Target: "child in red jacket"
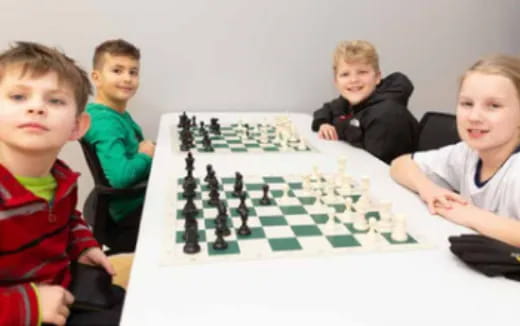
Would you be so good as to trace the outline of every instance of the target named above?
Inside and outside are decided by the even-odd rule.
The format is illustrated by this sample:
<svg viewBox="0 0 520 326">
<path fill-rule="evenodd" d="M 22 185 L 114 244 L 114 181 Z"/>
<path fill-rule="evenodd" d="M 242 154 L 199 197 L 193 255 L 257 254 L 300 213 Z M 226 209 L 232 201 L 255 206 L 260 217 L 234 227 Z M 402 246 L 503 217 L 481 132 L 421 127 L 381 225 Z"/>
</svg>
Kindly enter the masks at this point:
<svg viewBox="0 0 520 326">
<path fill-rule="evenodd" d="M 70 263 L 76 261 L 86 264 L 102 266 L 108 273 L 115 274 L 112 267 L 76 208 L 78 174 L 73 172 L 56 157 L 66 141 L 79 139 L 89 127 L 89 118 L 83 111 L 91 90 L 87 75 L 68 57 L 56 50 L 34 43 L 20 42 L 0 55 L 0 325 L 37 325 L 42 322 L 62 325 L 72 321 L 69 308 L 75 299 L 67 289 L 71 281 Z"/>
</svg>

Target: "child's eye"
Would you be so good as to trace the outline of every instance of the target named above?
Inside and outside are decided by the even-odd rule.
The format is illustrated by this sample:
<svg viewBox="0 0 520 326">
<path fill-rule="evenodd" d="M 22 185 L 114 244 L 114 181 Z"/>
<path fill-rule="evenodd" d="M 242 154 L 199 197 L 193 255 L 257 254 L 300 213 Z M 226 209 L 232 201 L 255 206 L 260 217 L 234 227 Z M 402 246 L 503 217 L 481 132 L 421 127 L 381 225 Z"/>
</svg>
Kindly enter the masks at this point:
<svg viewBox="0 0 520 326">
<path fill-rule="evenodd" d="M 492 103 L 488 106 L 493 109 L 497 109 L 502 107 L 502 105 L 497 103 Z"/>
<path fill-rule="evenodd" d="M 120 74 L 122 72 L 121 69 L 115 68 L 117 69 L 114 69 L 111 71 L 117 74 Z"/>
<path fill-rule="evenodd" d="M 138 76 L 138 71 L 137 70 L 133 70 L 129 72 L 131 73 L 130 74 L 133 76 Z"/>
<path fill-rule="evenodd" d="M 14 101 L 21 101 L 25 99 L 26 98 L 25 95 L 21 94 L 13 94 L 8 97 Z"/>
<path fill-rule="evenodd" d="M 347 77 L 350 75 L 348 73 L 344 72 L 345 73 L 341 73 L 340 76 L 341 77 Z"/>
<path fill-rule="evenodd" d="M 52 104 L 55 105 L 64 105 L 67 103 L 63 100 L 58 98 L 52 98 L 48 101 Z"/>
<path fill-rule="evenodd" d="M 474 104 L 472 102 L 468 101 L 462 101 L 458 104 L 460 104 L 460 106 L 465 107 L 470 107 Z"/>
</svg>

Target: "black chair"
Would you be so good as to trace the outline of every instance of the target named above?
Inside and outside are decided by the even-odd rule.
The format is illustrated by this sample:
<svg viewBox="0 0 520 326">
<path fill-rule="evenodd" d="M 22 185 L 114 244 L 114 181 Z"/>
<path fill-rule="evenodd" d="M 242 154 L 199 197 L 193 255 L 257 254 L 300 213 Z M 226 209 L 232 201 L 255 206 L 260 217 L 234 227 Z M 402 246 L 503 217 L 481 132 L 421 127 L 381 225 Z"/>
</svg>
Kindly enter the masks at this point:
<svg viewBox="0 0 520 326">
<path fill-rule="evenodd" d="M 419 134 L 416 146 L 416 151 L 423 151 L 433 149 L 437 149 L 441 147 L 459 142 L 460 138 L 457 131 L 455 115 L 447 113 L 429 111 L 424 114 L 419 123 Z"/>
<path fill-rule="evenodd" d="M 81 138 L 79 141 L 90 171 L 94 180 L 94 187 L 86 199 L 83 209 L 83 214 L 88 224 L 92 226 L 94 235 L 97 241 L 111 249 L 107 252 L 113 255 L 113 253 L 129 251 L 129 249 L 116 244 L 110 236 L 110 231 L 115 228 L 115 224 L 112 219 L 109 212 L 109 198 L 131 196 L 144 193 L 146 190 L 147 180 L 127 188 L 115 188 L 111 187 L 104 173 L 94 147 Z"/>
</svg>

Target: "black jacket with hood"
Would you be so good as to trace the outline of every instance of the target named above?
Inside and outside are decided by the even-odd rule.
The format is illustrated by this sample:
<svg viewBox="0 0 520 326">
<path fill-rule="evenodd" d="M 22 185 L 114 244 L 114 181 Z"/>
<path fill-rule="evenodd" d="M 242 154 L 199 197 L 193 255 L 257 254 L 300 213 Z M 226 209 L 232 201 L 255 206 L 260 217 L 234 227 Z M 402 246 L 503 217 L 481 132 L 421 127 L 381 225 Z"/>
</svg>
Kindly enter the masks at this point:
<svg viewBox="0 0 520 326">
<path fill-rule="evenodd" d="M 356 105 L 352 105 L 341 96 L 333 101 L 324 104 L 323 107 L 314 112 L 314 119 L 312 123 L 312 130 L 317 132 L 322 124 L 327 123 L 334 125 L 338 134 L 339 139 L 344 140 L 356 147 L 362 148 L 389 164 L 393 159 L 402 154 L 412 152 L 414 149 L 418 132 L 418 123 L 416 119 L 407 108 L 408 99 L 413 91 L 413 84 L 403 73 L 395 72 L 383 79 L 369 97 Z"/>
</svg>

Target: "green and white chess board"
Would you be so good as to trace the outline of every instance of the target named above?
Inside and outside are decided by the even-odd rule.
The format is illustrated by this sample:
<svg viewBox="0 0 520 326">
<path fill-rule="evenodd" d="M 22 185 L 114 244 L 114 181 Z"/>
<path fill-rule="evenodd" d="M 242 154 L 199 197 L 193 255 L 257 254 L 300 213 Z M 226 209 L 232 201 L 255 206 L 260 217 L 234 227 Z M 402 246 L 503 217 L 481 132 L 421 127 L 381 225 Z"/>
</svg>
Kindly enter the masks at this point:
<svg viewBox="0 0 520 326">
<path fill-rule="evenodd" d="M 245 153 L 254 152 L 258 153 L 267 152 L 306 152 L 315 151 L 306 140 L 296 135 L 285 134 L 286 141 L 284 141 L 284 135 L 276 130 L 275 125 L 269 124 L 263 125 L 255 124 L 251 126 L 247 136 L 243 125 L 236 123 L 220 125 L 221 135 L 216 135 L 207 128 L 214 151 L 209 152 L 205 150 L 202 141 L 203 137 L 199 126 L 191 128 L 194 138 L 194 143 L 195 147 L 190 151 L 201 153 Z M 172 132 L 174 152 L 181 152 L 180 128 L 173 126 Z M 265 136 L 261 137 L 264 132 Z"/>
<path fill-rule="evenodd" d="M 228 248 L 224 250 L 214 250 L 212 245 L 216 238 L 215 231 L 215 218 L 218 214 L 217 208 L 209 204 L 209 189 L 205 182 L 197 178 L 197 190 L 195 204 L 199 210 L 197 217 L 201 252 L 190 255 L 183 252 L 184 217 L 181 213 L 186 201 L 183 197 L 182 178 L 177 179 L 171 190 L 173 198 L 169 204 L 169 212 L 166 218 L 166 235 L 162 255 L 162 263 L 168 265 L 199 263 L 228 260 L 259 259 L 305 255 L 317 255 L 344 254 L 349 252 L 364 251 L 404 250 L 429 247 L 419 238 L 407 232 L 403 241 L 393 241 L 390 230 L 373 233 L 367 230 L 356 230 L 352 218 L 356 214 L 354 206 L 351 213 L 344 213 L 346 198 L 351 198 L 355 204 L 360 197 L 360 187 L 354 183 L 352 190 L 348 195 L 342 194 L 339 189 L 334 190 L 336 197 L 333 201 L 316 205 L 313 193 L 303 189 L 302 175 L 290 176 L 244 176 L 244 188 L 247 193 L 246 205 L 249 209 L 248 225 L 252 233 L 248 237 L 236 234 L 241 222 L 237 209 L 241 199 L 232 196 L 234 177 L 219 178 L 220 188 L 220 199 L 225 200 L 229 216 L 227 224 L 232 233 L 224 239 L 228 242 Z M 378 220 L 381 218 L 380 209 L 374 204 L 364 212 L 367 219 L 373 217 Z M 263 195 L 262 188 L 264 184 L 268 184 L 271 204 L 266 206 L 259 203 Z M 329 218 L 330 207 L 336 212 L 332 224 Z M 323 202 L 327 197 L 322 197 Z"/>
</svg>

